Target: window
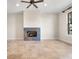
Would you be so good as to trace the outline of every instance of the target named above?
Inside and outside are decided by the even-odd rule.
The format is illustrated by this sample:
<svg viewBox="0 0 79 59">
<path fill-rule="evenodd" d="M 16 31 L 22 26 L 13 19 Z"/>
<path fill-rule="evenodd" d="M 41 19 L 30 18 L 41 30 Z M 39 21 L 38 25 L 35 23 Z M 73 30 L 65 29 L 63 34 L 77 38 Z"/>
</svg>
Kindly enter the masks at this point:
<svg viewBox="0 0 79 59">
<path fill-rule="evenodd" d="M 72 35 L 72 12 L 69 12 L 68 15 L 68 34 L 71 35 Z"/>
</svg>

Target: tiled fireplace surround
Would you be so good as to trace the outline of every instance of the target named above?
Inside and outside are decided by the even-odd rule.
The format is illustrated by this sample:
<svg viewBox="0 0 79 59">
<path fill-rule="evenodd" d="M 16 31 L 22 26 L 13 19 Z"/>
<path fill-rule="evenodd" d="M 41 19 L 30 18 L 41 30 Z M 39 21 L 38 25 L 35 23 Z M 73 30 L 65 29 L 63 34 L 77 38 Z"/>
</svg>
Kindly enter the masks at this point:
<svg viewBox="0 0 79 59">
<path fill-rule="evenodd" d="M 24 28 L 24 40 L 27 41 L 40 41 L 40 28 Z"/>
</svg>

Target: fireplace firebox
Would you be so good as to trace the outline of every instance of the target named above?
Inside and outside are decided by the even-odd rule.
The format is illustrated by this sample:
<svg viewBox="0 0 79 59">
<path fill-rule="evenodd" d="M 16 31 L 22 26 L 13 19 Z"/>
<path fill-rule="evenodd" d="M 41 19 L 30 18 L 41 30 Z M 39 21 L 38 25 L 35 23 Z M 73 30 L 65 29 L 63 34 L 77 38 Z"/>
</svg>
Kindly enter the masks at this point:
<svg viewBox="0 0 79 59">
<path fill-rule="evenodd" d="M 30 37 L 37 37 L 37 31 L 27 31 L 27 36 Z"/>
</svg>

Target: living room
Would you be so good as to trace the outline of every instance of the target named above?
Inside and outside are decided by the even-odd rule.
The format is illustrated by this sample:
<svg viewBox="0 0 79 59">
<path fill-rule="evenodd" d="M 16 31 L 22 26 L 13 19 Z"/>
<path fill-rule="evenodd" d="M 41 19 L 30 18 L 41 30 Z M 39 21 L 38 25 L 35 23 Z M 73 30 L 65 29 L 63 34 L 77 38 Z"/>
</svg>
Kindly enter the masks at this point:
<svg viewBox="0 0 79 59">
<path fill-rule="evenodd" d="M 34 58 L 34 59 L 46 59 L 47 58 L 47 59 L 52 59 L 53 58 L 53 59 L 73 59 L 71 58 L 72 57 L 72 52 L 71 51 L 72 51 L 72 1 L 71 0 L 50 0 L 48 1 L 48 0 L 45 0 L 39 3 L 37 3 L 35 2 L 35 4 L 33 2 L 35 1 L 40 1 L 40 0 L 33 0 L 33 2 L 31 2 L 32 0 L 29 0 L 30 1 L 30 3 L 27 3 L 25 1 L 28 1 L 28 0 L 22 0 L 21 2 L 20 0 L 8 0 L 7 4 L 8 3 L 8 12 L 7 12 L 7 41 L 8 41 L 8 59 L 33 59 Z M 32 4 L 33 3 L 34 5 L 31 6 L 31 5 L 29 5 L 31 3 Z M 35 54 L 33 55 L 33 51 Z M 46 54 L 49 54 L 49 55 L 46 55 Z M 43 50 L 45 51 L 43 52 Z M 37 7 L 34 6 L 37 6 Z M 24 53 L 27 52 L 27 53 Z M 30 51 L 32 51 L 30 52 Z M 39 52 L 39 51 L 41 51 Z M 51 53 L 51 52 L 53 52 Z M 26 54 L 24 55 L 24 54 Z M 37 8 L 38 7 L 38 8 Z M 47 44 L 48 44 L 48 45 Z M 27 46 L 27 47 L 26 47 Z M 25 47 L 25 48 L 24 47 Z M 27 49 L 28 48 L 28 49 Z M 26 49 L 26 50 L 25 49 Z M 53 49 L 53 50 L 52 50 Z M 36 51 L 35 51 L 36 50 Z M 51 51 L 51 52 L 50 51 Z M 43 53 L 42 52 L 43 52 Z M 33 55 L 33 56 L 32 55 Z M 46 56 L 46 57 L 45 57 Z"/>
</svg>

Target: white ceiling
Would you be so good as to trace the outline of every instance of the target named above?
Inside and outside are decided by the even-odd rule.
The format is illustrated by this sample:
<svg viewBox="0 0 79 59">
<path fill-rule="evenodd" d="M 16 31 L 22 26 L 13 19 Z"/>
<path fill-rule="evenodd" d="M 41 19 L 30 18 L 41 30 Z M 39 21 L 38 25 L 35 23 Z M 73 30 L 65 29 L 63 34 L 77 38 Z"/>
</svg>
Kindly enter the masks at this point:
<svg viewBox="0 0 79 59">
<path fill-rule="evenodd" d="M 38 9 L 32 6 L 31 7 L 27 9 L 26 6 L 30 5 L 26 3 L 27 4 L 19 2 L 22 0 L 7 0 L 7 3 L 8 13 L 13 13 L 20 12 L 25 10 L 29 11 L 30 10 L 35 10 L 41 12 L 45 12 L 58 13 L 64 8 L 69 5 L 71 5 L 72 1 L 73 0 L 44 0 L 44 2 L 35 4 L 39 7 Z M 18 7 L 16 7 L 17 2 L 19 4 L 21 5 Z M 47 6 L 44 6 L 44 4 L 47 4 Z"/>
</svg>

